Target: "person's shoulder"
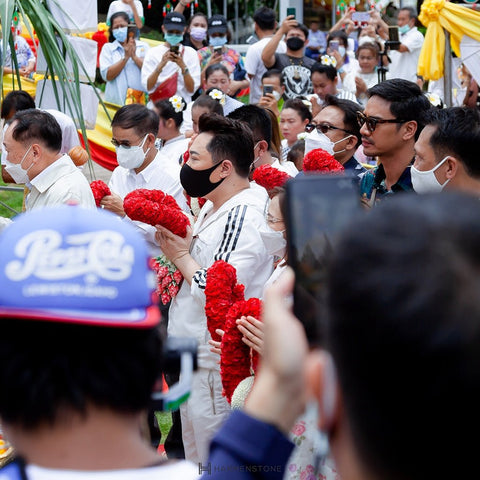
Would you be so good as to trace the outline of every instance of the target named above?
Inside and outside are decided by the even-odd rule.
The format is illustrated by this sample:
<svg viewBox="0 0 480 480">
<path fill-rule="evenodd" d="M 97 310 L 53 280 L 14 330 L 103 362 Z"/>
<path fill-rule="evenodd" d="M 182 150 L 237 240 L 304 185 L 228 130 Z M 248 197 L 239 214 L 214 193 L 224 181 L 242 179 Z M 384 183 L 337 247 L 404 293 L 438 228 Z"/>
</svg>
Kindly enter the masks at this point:
<svg viewBox="0 0 480 480">
<path fill-rule="evenodd" d="M 311 58 L 304 55 L 303 59 L 303 63 L 309 68 L 311 68 L 316 62 L 315 60 Z"/>
</svg>

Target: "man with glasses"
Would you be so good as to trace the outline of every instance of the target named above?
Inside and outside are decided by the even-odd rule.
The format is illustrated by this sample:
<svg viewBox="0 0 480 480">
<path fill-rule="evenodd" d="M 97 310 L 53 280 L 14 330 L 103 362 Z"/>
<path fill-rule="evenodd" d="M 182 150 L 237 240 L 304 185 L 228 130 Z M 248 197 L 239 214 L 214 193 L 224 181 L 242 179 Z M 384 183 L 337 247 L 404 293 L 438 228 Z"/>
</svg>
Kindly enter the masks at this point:
<svg viewBox="0 0 480 480">
<path fill-rule="evenodd" d="M 174 197 L 182 210 L 189 211 L 178 179 L 174 179 L 169 173 L 163 170 L 161 154 L 155 147 L 155 141 L 157 134 L 159 122 L 159 117 L 155 112 L 140 104 L 125 105 L 117 111 L 112 121 L 112 142 L 116 149 L 117 159 L 119 166 L 114 169 L 108 185 L 113 195 L 104 196 L 100 205 L 130 222 L 123 209 L 123 198 L 132 191 L 140 188 L 157 189 Z M 137 221 L 132 221 L 147 241 L 152 256 L 158 256 L 161 252 L 155 237 L 156 230 L 153 226 Z"/>
<path fill-rule="evenodd" d="M 368 99 L 364 112 L 359 111 L 358 116 L 363 150 L 366 156 L 376 157 L 379 165 L 365 174 L 362 178 L 360 185 L 360 191 L 363 200 L 367 206 L 373 206 L 377 200 L 385 196 L 400 192 L 412 191 L 410 168 L 414 158 L 414 145 L 423 127 L 424 115 L 431 107 L 430 103 L 416 83 L 401 79 L 391 79 L 374 86 L 367 91 Z"/>
<path fill-rule="evenodd" d="M 341 99 L 331 95 L 327 95 L 323 109 L 315 116 L 311 124 L 308 124 L 305 128 L 307 132 L 312 132 L 315 128 L 320 135 L 325 135 L 330 143 L 331 149 L 336 160 L 342 164 L 347 172 L 352 173 L 357 176 L 359 182 L 366 170 L 358 161 L 355 157 L 356 150 L 361 141 L 360 127 L 357 118 L 357 112 L 361 110 L 361 106 L 358 104 L 349 100 Z"/>
</svg>

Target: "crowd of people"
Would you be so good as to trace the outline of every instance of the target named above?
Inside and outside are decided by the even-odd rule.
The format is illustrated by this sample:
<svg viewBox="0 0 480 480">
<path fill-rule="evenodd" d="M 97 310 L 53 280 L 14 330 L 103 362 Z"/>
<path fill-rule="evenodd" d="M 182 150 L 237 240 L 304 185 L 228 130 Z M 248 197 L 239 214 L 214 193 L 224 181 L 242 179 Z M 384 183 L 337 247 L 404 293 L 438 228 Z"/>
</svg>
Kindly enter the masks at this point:
<svg viewBox="0 0 480 480">
<path fill-rule="evenodd" d="M 254 15 L 256 41 L 243 57 L 228 45 L 231 35 L 226 17 L 193 12 L 187 23 L 183 0 L 163 18 L 164 43 L 152 48 L 138 38 L 144 21 L 142 3 L 136 0 L 112 1 L 108 16 L 110 38 L 99 55 L 99 71 L 106 83 L 105 100 L 119 106 L 110 124 L 117 162 L 102 198 L 97 198 L 73 152 L 81 146 L 72 121 L 59 111 L 37 109 L 33 98 L 19 90 L 3 99 L 2 175 L 5 182 L 25 185 L 24 214 L 1 224 L 0 243 L 0 360 L 0 422 L 3 435 L 14 448 L 15 458 L 0 473 L 0 478 L 103 480 L 126 478 L 264 478 L 348 480 L 374 478 L 422 479 L 472 475 L 474 466 L 472 435 L 479 425 L 476 314 L 477 205 L 480 194 L 480 111 L 475 104 L 453 106 L 433 105 L 416 65 L 424 36 L 417 30 L 417 13 L 409 7 L 398 10 L 399 43 L 385 56 L 389 26 L 377 11 L 369 12 L 369 21 L 358 25 L 350 9 L 329 32 L 322 32 L 317 21 L 308 28 L 290 15 L 278 26 L 274 9 L 259 7 Z M 340 235 L 329 258 L 321 345 L 310 346 L 300 321 L 292 313 L 293 274 L 287 254 L 288 199 L 286 182 L 333 172 L 353 182 L 362 210 Z M 250 373 L 227 399 L 221 353 L 231 332 L 210 328 L 212 267 L 225 263 L 234 268 L 236 284 L 221 308 L 230 307 L 236 298 L 261 300 L 261 315 L 240 314 L 233 327 L 248 350 Z M 159 191 L 169 195 L 188 224 L 182 236 L 165 225 L 133 218 L 124 199 L 134 192 Z M 161 439 L 152 402 L 166 381 L 172 391 L 188 377 L 192 382 L 172 413 L 169 437 Z M 196 340 L 195 372 L 175 371 L 164 347 L 172 339 Z M 161 306 L 151 263 L 163 257 L 180 277 L 178 290 Z M 144 92 L 143 101 L 125 104 L 128 89 Z M 267 186 L 256 175 L 264 171 L 281 182 Z M 232 279 L 226 276 L 215 286 L 221 298 Z M 162 443 L 163 456 L 153 449 Z M 136 209 L 148 212 L 147 202 Z"/>
</svg>

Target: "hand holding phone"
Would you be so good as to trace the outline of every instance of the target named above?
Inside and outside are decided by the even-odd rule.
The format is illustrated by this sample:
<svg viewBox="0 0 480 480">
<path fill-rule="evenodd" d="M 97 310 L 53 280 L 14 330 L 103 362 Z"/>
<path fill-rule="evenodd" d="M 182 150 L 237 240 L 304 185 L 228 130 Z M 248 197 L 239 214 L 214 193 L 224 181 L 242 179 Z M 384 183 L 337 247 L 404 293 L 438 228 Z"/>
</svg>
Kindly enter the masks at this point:
<svg viewBox="0 0 480 480">
<path fill-rule="evenodd" d="M 294 16 L 292 17 L 296 18 L 296 8 L 294 7 L 288 7 L 287 10 L 286 16 Z"/>
<path fill-rule="evenodd" d="M 177 55 L 179 54 L 179 46 L 178 44 L 176 45 L 171 45 L 170 48 L 170 52 L 171 52 Z"/>
<path fill-rule="evenodd" d="M 270 95 L 273 91 L 273 85 L 265 84 L 263 87 L 263 96 L 265 96 L 270 93 Z"/>
<path fill-rule="evenodd" d="M 329 48 L 333 51 L 339 51 L 339 41 L 337 40 L 331 40 L 329 44 Z"/>
<path fill-rule="evenodd" d="M 130 39 L 135 39 L 136 35 L 137 29 L 136 25 L 129 24 L 127 30 L 127 37 L 130 41 Z"/>
</svg>

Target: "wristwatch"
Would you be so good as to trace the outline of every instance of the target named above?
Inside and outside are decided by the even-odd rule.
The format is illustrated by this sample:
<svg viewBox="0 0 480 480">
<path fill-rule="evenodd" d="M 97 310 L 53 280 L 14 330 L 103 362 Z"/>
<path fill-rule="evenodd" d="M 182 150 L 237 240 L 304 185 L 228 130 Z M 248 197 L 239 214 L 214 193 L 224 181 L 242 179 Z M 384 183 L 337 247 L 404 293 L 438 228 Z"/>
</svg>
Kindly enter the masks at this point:
<svg viewBox="0 0 480 480">
<path fill-rule="evenodd" d="M 184 76 L 188 74 L 189 74 L 189 70 L 187 67 L 182 71 L 182 75 Z"/>
</svg>

